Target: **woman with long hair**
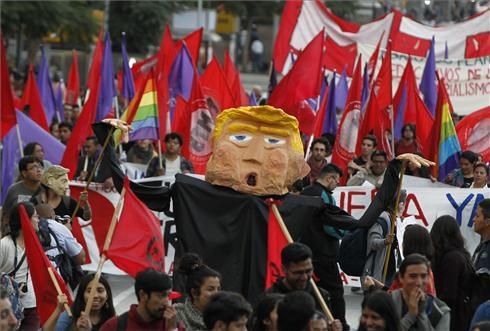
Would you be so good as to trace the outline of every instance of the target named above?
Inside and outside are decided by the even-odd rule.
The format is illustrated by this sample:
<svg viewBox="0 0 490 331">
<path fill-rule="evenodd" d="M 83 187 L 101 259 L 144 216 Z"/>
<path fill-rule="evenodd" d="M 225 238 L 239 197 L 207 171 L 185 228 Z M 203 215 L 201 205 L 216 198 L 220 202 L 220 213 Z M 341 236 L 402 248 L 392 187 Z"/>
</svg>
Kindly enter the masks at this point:
<svg viewBox="0 0 490 331">
<path fill-rule="evenodd" d="M 451 331 L 462 330 L 467 330 L 469 326 L 472 314 L 469 302 L 470 285 L 472 273 L 471 264 L 471 258 L 469 253 L 465 247 L 465 242 L 461 233 L 460 228 L 455 218 L 449 215 L 445 215 L 438 218 L 433 225 L 430 234 L 435 250 L 434 256 L 432 260 L 432 267 L 438 297 L 446 303 L 451 309 Z"/>
<path fill-rule="evenodd" d="M 21 321 L 20 330 L 38 330 L 40 325 L 40 320 L 36 308 L 36 298 L 34 292 L 25 250 L 24 238 L 21 223 L 19 206 L 23 205 L 30 220 L 35 233 L 39 231 L 39 218 L 33 205 L 28 202 L 22 202 L 12 207 L 10 211 L 9 218 L 10 233 L 0 240 L 0 272 L 10 274 L 19 285 L 20 293 L 20 301 L 24 308 L 24 317 Z"/>
<path fill-rule="evenodd" d="M 221 274 L 201 262 L 201 258 L 196 254 L 188 253 L 181 258 L 178 268 L 180 272 L 186 275 L 185 290 L 187 297 L 185 303 L 179 303 L 174 306 L 177 312 L 177 320 L 183 322 L 186 330 L 205 331 L 207 329 L 204 323 L 202 314 L 211 296 L 221 290 Z"/>
<path fill-rule="evenodd" d="M 279 302 L 283 299 L 284 295 L 275 293 L 265 295 L 260 299 L 255 307 L 252 319 L 252 331 L 277 331 L 277 307 Z"/>
<path fill-rule="evenodd" d="M 60 331 L 78 330 L 83 331 L 90 330 L 95 331 L 99 330 L 106 321 L 116 315 L 113 303 L 112 291 L 108 282 L 104 277 L 100 277 L 99 281 L 97 285 L 93 302 L 90 312 L 88 316 L 83 314 L 92 286 L 94 286 L 94 281 L 95 274 L 88 274 L 83 277 L 80 282 L 75 299 L 71 307 L 73 317 L 69 317 L 63 306 L 67 301 L 64 295 L 58 297 L 59 305 L 42 328 L 47 331 L 53 330 Z"/>
<path fill-rule="evenodd" d="M 361 305 L 362 309 L 362 313 L 359 326 L 358 331 L 400 331 L 400 317 L 395 308 L 395 305 L 391 295 L 381 290 L 374 290 L 374 291 L 366 295 L 363 300 Z"/>
</svg>

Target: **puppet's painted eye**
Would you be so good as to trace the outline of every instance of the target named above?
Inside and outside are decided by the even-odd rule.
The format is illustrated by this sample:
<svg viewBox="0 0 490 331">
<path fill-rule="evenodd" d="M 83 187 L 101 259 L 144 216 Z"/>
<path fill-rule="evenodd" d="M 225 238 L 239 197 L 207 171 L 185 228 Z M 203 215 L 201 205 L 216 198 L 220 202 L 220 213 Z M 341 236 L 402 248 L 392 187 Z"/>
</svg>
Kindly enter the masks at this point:
<svg viewBox="0 0 490 331">
<path fill-rule="evenodd" d="M 240 143 L 242 143 L 250 141 L 252 138 L 252 136 L 251 135 L 243 134 L 234 134 L 229 137 L 230 141 Z"/>
<path fill-rule="evenodd" d="M 281 145 L 285 144 L 286 140 L 284 139 L 279 138 L 275 137 L 267 137 L 263 139 L 267 144 L 272 145 Z"/>
</svg>

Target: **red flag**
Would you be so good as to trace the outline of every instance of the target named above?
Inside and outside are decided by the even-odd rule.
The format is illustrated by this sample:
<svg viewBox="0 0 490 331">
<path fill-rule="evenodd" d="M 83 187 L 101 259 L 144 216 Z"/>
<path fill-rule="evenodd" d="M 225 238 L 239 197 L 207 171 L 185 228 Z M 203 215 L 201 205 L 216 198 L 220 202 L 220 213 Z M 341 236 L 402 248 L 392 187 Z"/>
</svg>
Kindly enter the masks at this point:
<svg viewBox="0 0 490 331">
<path fill-rule="evenodd" d="M 187 103 L 185 111 L 179 114 L 179 119 L 174 119 L 176 122 L 175 127 L 175 131 L 180 133 L 183 137 L 184 143 L 182 147 L 182 154 L 193 163 L 195 173 L 200 174 L 204 174 L 206 169 L 207 162 L 211 154 L 211 136 L 214 126 L 214 119 L 208 107 L 206 100 L 202 91 L 200 80 L 196 70 L 194 68 L 194 76 L 190 100 Z"/>
<path fill-rule="evenodd" d="M 230 88 L 234 98 L 234 106 L 237 107 L 245 105 L 248 105 L 248 98 L 240 79 L 240 75 L 227 51 L 225 51 L 224 68 L 224 74 L 226 79 L 229 83 Z"/>
<path fill-rule="evenodd" d="M 308 108 L 303 108 L 297 107 L 303 104 L 303 101 L 309 98 L 316 97 L 319 95 L 320 86 L 322 74 L 321 69 L 324 40 L 323 36 L 325 32 L 321 31 L 306 47 L 299 56 L 291 70 L 282 79 L 273 91 L 268 101 L 269 104 L 282 109 L 289 114 L 296 117 L 299 122 L 300 130 L 308 134 L 312 133 L 315 114 Z"/>
<path fill-rule="evenodd" d="M 215 110 L 210 109 L 213 118 L 224 109 L 226 109 L 234 106 L 234 102 L 232 93 L 224 74 L 224 73 L 216 57 L 214 57 L 207 66 L 201 77 L 201 82 L 203 93 L 208 99 L 208 105 L 217 106 Z"/>
<path fill-rule="evenodd" d="M 78 60 L 77 51 L 73 49 L 72 57 L 72 61 L 69 73 L 67 85 L 66 90 L 65 100 L 65 104 L 74 105 L 78 104 L 78 100 L 80 96 L 80 83 L 78 67 Z"/>
<path fill-rule="evenodd" d="M 28 115 L 31 119 L 37 123 L 42 128 L 49 132 L 49 127 L 46 118 L 38 88 L 36 81 L 32 64 L 30 64 L 27 82 L 25 86 L 24 91 L 22 98 L 22 111 L 28 104 L 30 108 Z"/>
<path fill-rule="evenodd" d="M 103 53 L 104 49 L 104 34 L 102 29 L 101 29 L 96 45 L 93 55 L 87 82 L 87 89 L 93 93 L 98 90 L 98 85 L 100 78 L 100 68 L 102 64 Z"/>
<path fill-rule="evenodd" d="M 163 239 L 160 226 L 160 221 L 148 207 L 137 198 L 135 194 L 131 191 L 129 179 L 126 177 L 124 181 L 124 188 L 125 190 L 123 207 L 108 249 L 104 254 L 118 267 L 133 277 L 139 272 L 149 268 L 164 271 L 164 259 L 165 255 Z"/>
<path fill-rule="evenodd" d="M 325 89 L 325 93 L 320 103 L 319 109 L 318 109 L 315 117 L 313 133 L 314 137 L 320 137 L 323 133 L 323 128 L 325 117 L 328 99 L 329 93 L 329 89 L 327 86 Z M 335 84 L 334 78 L 333 80 L 332 78 L 331 83 Z"/>
<path fill-rule="evenodd" d="M 21 219 L 22 231 L 24 238 L 26 256 L 30 270 L 29 275 L 31 276 L 37 303 L 37 311 L 40 317 L 41 325 L 45 323 L 57 307 L 57 299 L 58 293 L 48 271 L 48 267 L 52 270 L 58 284 L 63 294 L 66 295 L 71 305 L 71 297 L 64 281 L 57 271 L 46 256 L 32 225 L 24 206 L 21 205 L 19 210 Z"/>
<path fill-rule="evenodd" d="M 198 67 L 200 49 L 202 38 L 203 32 L 203 28 L 201 27 L 177 42 L 175 55 L 176 54 L 177 54 L 182 46 L 182 42 L 185 42 L 193 61 L 195 67 Z"/>
<path fill-rule="evenodd" d="M 377 98 L 373 88 L 370 94 L 367 106 L 362 118 L 357 138 L 356 151 L 358 156 L 360 153 L 360 147 L 364 136 L 368 134 L 372 134 L 376 136 L 378 143 L 377 149 L 385 151 L 389 159 L 392 159 L 394 154 L 391 144 L 391 120 L 387 111 L 379 106 Z"/>
<path fill-rule="evenodd" d="M 273 212 L 272 207 L 269 208 L 268 229 L 268 247 L 267 258 L 266 281 L 265 288 L 271 287 L 278 277 L 283 276 L 281 270 L 281 252 L 284 247 L 288 245 L 288 240 L 284 235 L 276 217 Z"/>
<path fill-rule="evenodd" d="M 384 30 L 380 38 L 374 51 L 369 59 L 367 69 L 368 67 L 369 83 L 370 85 L 371 83 L 375 73 L 376 65 L 378 60 L 380 45 L 382 41 L 384 34 Z"/>
<path fill-rule="evenodd" d="M 482 155 L 484 163 L 490 162 L 490 144 L 488 143 L 490 140 L 490 105 L 488 107 L 481 109 L 466 116 L 456 125 L 456 130 L 461 146 L 461 150 L 471 150 Z"/>
<path fill-rule="evenodd" d="M 361 108 L 362 88 L 363 81 L 362 78 L 362 71 L 361 67 L 362 63 L 361 56 L 359 56 L 351 84 L 347 100 L 345 110 L 343 113 L 337 133 L 332 153 L 332 163 L 338 166 L 342 169 L 344 175 L 341 179 L 341 184 L 344 186 L 348 178 L 347 167 L 348 162 L 355 158 L 356 145 L 357 141 L 361 114 L 360 113 Z"/>
<path fill-rule="evenodd" d="M 344 46 L 337 44 L 333 38 L 327 37 L 325 41 L 325 47 L 328 51 L 325 53 L 324 60 L 324 67 L 332 71 L 342 72 L 346 67 L 346 72 L 348 76 L 352 76 L 357 54 L 358 52 L 356 43 L 352 43 Z"/>
<path fill-rule="evenodd" d="M 433 127 L 434 119 L 420 96 L 410 56 L 403 74 L 397 95 L 402 94 L 404 86 L 406 90 L 406 105 L 404 113 L 404 124 L 413 123 L 416 127 L 416 139 L 422 153 L 426 157 L 430 157 L 429 146 L 430 137 Z M 394 108 L 398 109 L 399 107 Z"/>
<path fill-rule="evenodd" d="M 391 49 L 391 42 L 388 42 L 388 46 L 384 55 L 381 67 L 374 84 L 373 89 L 376 95 L 379 108 L 380 109 L 384 110 L 389 107 L 392 103 L 392 72 Z"/>
<path fill-rule="evenodd" d="M 0 140 L 4 139 L 3 138 L 13 126 L 17 123 L 15 111 L 13 95 L 11 89 L 9 73 L 6 55 L 6 50 L 3 39 L 3 35 L 0 35 L 0 44 L 1 42 L 0 50 L 1 64 L 0 62 L 1 78 L 1 101 L 2 103 L 0 111 Z"/>
<path fill-rule="evenodd" d="M 89 97 L 83 108 L 79 118 L 74 126 L 71 137 L 68 142 L 60 164 L 64 167 L 69 169 L 70 171 L 68 175 L 70 179 L 73 179 L 77 168 L 78 163 L 79 153 L 85 142 L 87 137 L 93 135 L 91 125 L 94 121 L 97 108 L 98 92 L 98 80 L 94 88 L 93 93 L 90 93 Z"/>
<path fill-rule="evenodd" d="M 167 132 L 168 126 L 170 125 L 169 112 L 168 78 L 168 73 L 170 72 L 173 61 L 176 54 L 176 50 L 171 32 L 169 27 L 167 24 L 160 45 L 160 49 L 158 55 L 158 59 L 157 68 L 155 73 L 156 77 L 157 94 L 159 117 L 158 115 L 159 127 L 159 134 L 160 140 L 163 140 Z"/>
</svg>

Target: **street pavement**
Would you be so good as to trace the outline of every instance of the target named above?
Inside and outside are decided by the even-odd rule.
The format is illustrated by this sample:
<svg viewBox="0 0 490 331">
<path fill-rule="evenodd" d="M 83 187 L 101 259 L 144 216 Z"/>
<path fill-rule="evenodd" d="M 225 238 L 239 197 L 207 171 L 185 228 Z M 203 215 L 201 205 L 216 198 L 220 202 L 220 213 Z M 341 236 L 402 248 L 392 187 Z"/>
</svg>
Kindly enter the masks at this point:
<svg viewBox="0 0 490 331">
<path fill-rule="evenodd" d="M 134 290 L 134 280 L 128 276 L 105 275 L 111 286 L 115 306 L 117 314 L 120 314 L 128 310 L 130 305 L 137 303 L 137 302 Z M 362 294 L 351 293 L 350 287 L 345 287 L 346 313 L 348 322 L 351 328 L 357 329 L 361 308 L 361 302 L 363 298 Z"/>
</svg>

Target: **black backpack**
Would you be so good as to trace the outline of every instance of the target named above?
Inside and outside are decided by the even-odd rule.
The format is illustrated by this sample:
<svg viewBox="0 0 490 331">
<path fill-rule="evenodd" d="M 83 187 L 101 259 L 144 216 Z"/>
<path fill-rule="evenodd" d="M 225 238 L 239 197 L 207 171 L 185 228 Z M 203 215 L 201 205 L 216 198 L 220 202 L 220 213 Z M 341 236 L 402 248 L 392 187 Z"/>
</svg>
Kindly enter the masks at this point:
<svg viewBox="0 0 490 331">
<path fill-rule="evenodd" d="M 45 252 L 51 249 L 56 248 L 59 250 L 60 254 L 54 257 L 48 256 L 48 259 L 52 259 L 56 264 L 61 276 L 69 286 L 74 290 L 77 286 L 84 274 L 80 266 L 76 265 L 76 264 L 59 243 L 58 239 L 55 233 L 49 228 L 49 224 L 47 220 L 41 219 L 39 222 L 39 233 L 42 238 L 41 242 Z M 51 244 L 50 235 L 54 238 L 56 246 L 54 248 Z"/>
<path fill-rule="evenodd" d="M 367 239 L 369 228 L 359 228 L 349 232 L 342 238 L 339 251 L 339 264 L 342 271 L 351 276 L 362 276 L 366 262 L 370 256 L 374 251 L 367 253 Z M 380 224 L 383 230 L 383 237 L 386 237 L 388 228 L 385 220 L 381 218 L 378 218 L 376 223 Z"/>
</svg>

